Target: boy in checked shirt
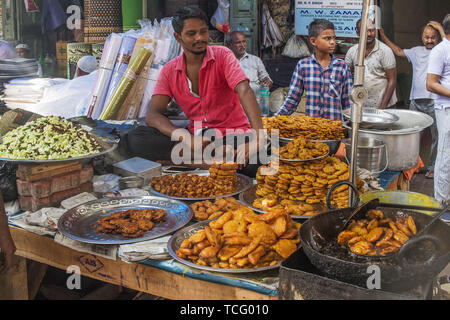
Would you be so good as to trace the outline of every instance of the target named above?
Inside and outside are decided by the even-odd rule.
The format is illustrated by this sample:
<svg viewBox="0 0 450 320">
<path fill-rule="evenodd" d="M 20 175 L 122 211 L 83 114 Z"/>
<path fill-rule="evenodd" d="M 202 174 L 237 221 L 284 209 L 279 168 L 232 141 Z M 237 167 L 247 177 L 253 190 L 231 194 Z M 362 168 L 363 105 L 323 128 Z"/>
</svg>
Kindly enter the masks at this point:
<svg viewBox="0 0 450 320">
<path fill-rule="evenodd" d="M 276 115 L 290 115 L 295 112 L 305 90 L 306 99 L 306 116 L 326 118 L 332 120 L 342 120 L 342 111 L 351 106 L 350 97 L 353 84 L 351 70 L 344 61 L 333 56 L 336 46 L 336 37 L 333 23 L 327 20 L 317 19 L 312 22 L 309 27 L 309 39 L 315 50 L 313 55 L 299 61 L 295 69 L 292 77 L 288 94 L 283 105 Z"/>
</svg>

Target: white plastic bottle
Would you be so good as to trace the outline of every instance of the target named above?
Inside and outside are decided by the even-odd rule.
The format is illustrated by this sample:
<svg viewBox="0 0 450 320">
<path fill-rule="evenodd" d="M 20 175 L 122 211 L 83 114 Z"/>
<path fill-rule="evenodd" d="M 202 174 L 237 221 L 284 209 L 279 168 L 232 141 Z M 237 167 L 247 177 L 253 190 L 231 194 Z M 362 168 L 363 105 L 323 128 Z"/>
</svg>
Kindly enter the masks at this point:
<svg viewBox="0 0 450 320">
<path fill-rule="evenodd" d="M 264 83 L 261 83 L 260 86 L 259 97 L 259 102 L 261 113 L 262 116 L 265 117 L 269 116 L 269 97 L 270 93 L 268 85 L 267 87 Z"/>
</svg>

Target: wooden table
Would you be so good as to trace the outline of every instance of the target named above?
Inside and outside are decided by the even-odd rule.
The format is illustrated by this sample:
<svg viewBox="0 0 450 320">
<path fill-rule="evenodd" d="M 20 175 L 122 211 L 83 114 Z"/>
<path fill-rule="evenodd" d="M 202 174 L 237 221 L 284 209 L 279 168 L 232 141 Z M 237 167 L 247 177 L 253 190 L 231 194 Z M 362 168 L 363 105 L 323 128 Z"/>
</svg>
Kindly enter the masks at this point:
<svg viewBox="0 0 450 320">
<path fill-rule="evenodd" d="M 116 285 L 126 287 L 138 291 L 169 299 L 202 300 L 216 299 L 221 300 L 274 300 L 278 298 L 253 291 L 222 284 L 215 283 L 186 277 L 145 265 L 136 263 L 125 263 L 119 259 L 115 261 L 89 254 L 76 251 L 54 242 L 53 238 L 37 235 L 22 229 L 11 226 L 11 233 L 17 248 L 16 254 L 19 258 L 16 265 L 7 275 L 0 279 L 0 284 L 4 284 L 4 288 L 9 287 L 9 297 L 13 299 L 28 299 L 27 280 L 27 273 L 25 258 L 64 270 L 71 266 L 78 266 L 82 275 Z"/>
</svg>

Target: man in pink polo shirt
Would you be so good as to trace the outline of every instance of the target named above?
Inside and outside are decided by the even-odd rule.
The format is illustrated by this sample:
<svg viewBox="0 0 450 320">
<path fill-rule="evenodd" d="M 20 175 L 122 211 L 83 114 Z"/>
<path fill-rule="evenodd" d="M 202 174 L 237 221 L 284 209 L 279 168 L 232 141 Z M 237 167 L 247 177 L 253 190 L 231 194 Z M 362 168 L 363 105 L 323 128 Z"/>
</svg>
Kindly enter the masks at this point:
<svg viewBox="0 0 450 320">
<path fill-rule="evenodd" d="M 199 154 L 212 140 L 202 134 L 208 129 L 215 129 L 216 135 L 215 143 L 228 135 L 248 132 L 254 129 L 258 138 L 262 124 L 260 110 L 254 94 L 249 85 L 249 81 L 236 59 L 232 51 L 225 47 L 219 46 L 208 46 L 209 34 L 207 17 L 201 10 L 195 7 L 186 7 L 179 10 L 173 17 L 174 36 L 183 48 L 183 53 L 165 65 L 158 79 L 149 107 L 146 120 L 147 126 L 141 126 L 124 136 L 121 143 L 128 146 L 128 153 L 155 161 L 171 159 L 171 152 L 174 146 L 180 142 L 190 146 L 192 152 Z M 173 98 L 180 106 L 190 121 L 189 127 L 183 131 L 176 127 L 163 113 Z M 245 165 L 252 154 L 247 145 L 258 142 L 246 142 L 246 149 L 238 148 L 238 155 L 245 156 Z M 237 148 L 235 141 L 232 147 Z M 174 135 L 177 139 L 172 142 Z"/>
</svg>

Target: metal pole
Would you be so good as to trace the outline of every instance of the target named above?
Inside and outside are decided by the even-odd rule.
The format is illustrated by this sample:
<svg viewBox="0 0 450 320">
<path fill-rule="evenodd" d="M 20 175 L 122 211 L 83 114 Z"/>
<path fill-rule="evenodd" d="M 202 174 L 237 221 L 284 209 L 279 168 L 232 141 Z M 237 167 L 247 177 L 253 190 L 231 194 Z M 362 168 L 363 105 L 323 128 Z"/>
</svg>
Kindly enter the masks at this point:
<svg viewBox="0 0 450 320">
<path fill-rule="evenodd" d="M 366 89 L 364 87 L 364 78 L 365 68 L 364 64 L 366 47 L 367 34 L 367 30 L 369 14 L 370 0 L 364 0 L 362 10 L 362 18 L 360 26 L 360 34 L 358 50 L 358 60 L 354 71 L 355 76 L 354 87 L 351 96 L 353 103 L 351 116 L 352 128 L 350 173 L 349 177 L 351 182 L 356 185 L 357 159 L 358 137 L 358 132 L 362 117 L 362 107 L 367 99 L 368 94 Z M 354 199 L 353 191 L 349 189 L 349 206 L 352 206 Z"/>
</svg>

